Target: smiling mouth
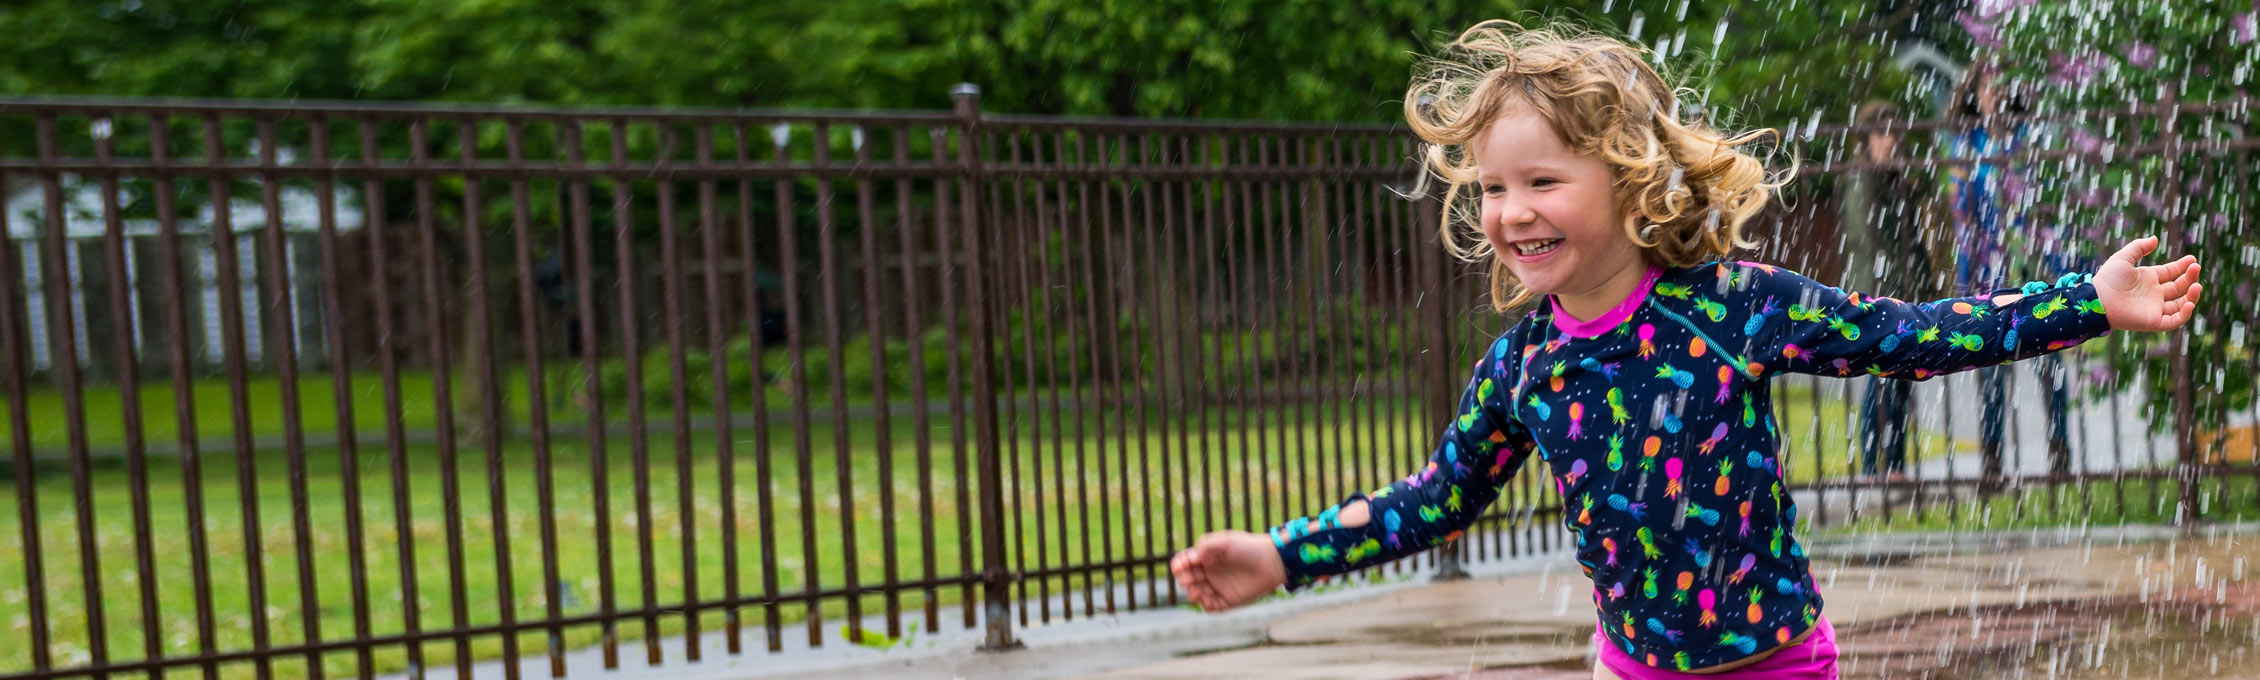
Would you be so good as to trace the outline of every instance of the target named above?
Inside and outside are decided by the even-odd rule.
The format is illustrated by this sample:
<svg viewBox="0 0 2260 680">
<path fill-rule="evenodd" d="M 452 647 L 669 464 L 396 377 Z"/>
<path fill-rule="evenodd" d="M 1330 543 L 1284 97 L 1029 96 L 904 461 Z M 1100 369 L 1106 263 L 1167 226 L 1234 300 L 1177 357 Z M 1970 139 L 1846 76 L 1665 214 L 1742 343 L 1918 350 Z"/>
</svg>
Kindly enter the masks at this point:
<svg viewBox="0 0 2260 680">
<path fill-rule="evenodd" d="M 1524 255 L 1536 255 L 1550 252 L 1558 247 L 1562 239 L 1552 239 L 1518 242 L 1512 244 L 1516 251 Z"/>
</svg>

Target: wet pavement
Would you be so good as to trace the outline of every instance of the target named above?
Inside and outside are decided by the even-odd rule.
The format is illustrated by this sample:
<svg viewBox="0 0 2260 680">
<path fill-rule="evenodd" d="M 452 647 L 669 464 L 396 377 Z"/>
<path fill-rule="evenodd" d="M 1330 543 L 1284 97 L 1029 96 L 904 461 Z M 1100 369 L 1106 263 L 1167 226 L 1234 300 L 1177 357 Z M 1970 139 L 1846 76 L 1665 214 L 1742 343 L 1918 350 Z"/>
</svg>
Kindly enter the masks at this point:
<svg viewBox="0 0 2260 680">
<path fill-rule="evenodd" d="M 1887 535 L 1816 543 L 1815 569 L 1844 653 L 1839 666 L 1845 678 L 2260 678 L 2260 525 L 2210 526 L 2186 537 L 2158 527 L 2060 529 L 1982 534 Z M 724 678 L 780 676 L 1206 678 L 1590 678 L 1591 586 L 1563 556 L 1521 559 L 1485 570 L 1468 580 L 1438 583 L 1416 579 L 1277 600 L 1223 615 L 1163 610 L 1026 630 L 1027 650 L 979 654 L 968 640 L 905 652 L 813 664 L 775 658 Z"/>
</svg>

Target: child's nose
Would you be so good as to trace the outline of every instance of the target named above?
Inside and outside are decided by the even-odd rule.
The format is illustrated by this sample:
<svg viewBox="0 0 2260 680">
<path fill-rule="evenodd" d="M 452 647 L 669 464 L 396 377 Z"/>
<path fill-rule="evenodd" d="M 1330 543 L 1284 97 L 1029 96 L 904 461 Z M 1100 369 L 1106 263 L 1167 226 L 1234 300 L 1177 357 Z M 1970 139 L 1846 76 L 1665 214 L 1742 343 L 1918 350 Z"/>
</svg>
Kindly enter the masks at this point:
<svg viewBox="0 0 2260 680">
<path fill-rule="evenodd" d="M 1489 225 L 1499 229 L 1502 233 L 1511 234 L 1514 228 L 1530 224 L 1536 220 L 1537 214 L 1526 202 L 1513 198 L 1509 198 L 1500 202 L 1498 209 L 1494 214 L 1495 225 Z"/>
</svg>

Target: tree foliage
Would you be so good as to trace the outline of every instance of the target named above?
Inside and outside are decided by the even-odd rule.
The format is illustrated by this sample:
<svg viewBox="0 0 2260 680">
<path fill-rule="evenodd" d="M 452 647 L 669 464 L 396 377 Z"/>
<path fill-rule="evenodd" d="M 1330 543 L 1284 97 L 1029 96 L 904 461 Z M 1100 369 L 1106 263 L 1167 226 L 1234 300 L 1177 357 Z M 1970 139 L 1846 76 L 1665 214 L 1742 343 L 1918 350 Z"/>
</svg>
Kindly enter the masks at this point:
<svg viewBox="0 0 2260 680">
<path fill-rule="evenodd" d="M 1893 40 L 1922 16 L 1863 0 L 1794 0 L 1763 4 L 1641 0 L 1588 2 L 1356 0 L 1324 3 L 1283 3 L 1246 0 L 540 0 L 235 0 L 28 0 L 0 8 L 0 93 L 146 96 L 522 102 L 567 105 L 671 105 L 736 107 L 941 108 L 950 85 L 963 81 L 984 86 L 987 110 L 1022 113 L 1372 121 L 1400 118 L 1400 96 L 1418 57 L 1478 19 L 1506 17 L 1532 24 L 1566 21 L 1664 48 L 1689 84 L 1756 125 L 1834 111 L 1902 84 L 1877 71 Z"/>
</svg>

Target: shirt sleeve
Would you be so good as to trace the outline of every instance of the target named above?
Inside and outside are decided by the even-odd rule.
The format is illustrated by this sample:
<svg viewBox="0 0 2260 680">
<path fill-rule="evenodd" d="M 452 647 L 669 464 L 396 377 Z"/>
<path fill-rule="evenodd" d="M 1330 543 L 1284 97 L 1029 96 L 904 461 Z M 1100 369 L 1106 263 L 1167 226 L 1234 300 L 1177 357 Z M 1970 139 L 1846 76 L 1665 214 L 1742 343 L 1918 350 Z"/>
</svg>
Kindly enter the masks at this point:
<svg viewBox="0 0 2260 680">
<path fill-rule="evenodd" d="M 1499 494 L 1499 487 L 1515 475 L 1537 446 L 1527 429 L 1513 417 L 1510 401 L 1514 375 L 1520 375 L 1521 353 L 1510 349 L 1512 333 L 1499 339 L 1479 362 L 1459 403 L 1457 415 L 1444 429 L 1441 442 L 1424 467 L 1383 489 L 1353 495 L 1316 517 L 1317 530 L 1312 530 L 1313 518 L 1299 517 L 1267 530 L 1285 567 L 1287 591 L 1295 591 L 1326 577 L 1399 559 L 1457 538 Z M 1369 520 L 1360 526 L 1343 526 L 1338 515 L 1343 508 L 1357 501 L 1368 502 Z"/>
<path fill-rule="evenodd" d="M 1865 374 L 1912 380 L 2016 361 L 2067 349 L 2109 332 L 2108 320 L 2089 275 L 2069 274 L 2052 283 L 2033 282 L 2016 289 L 2000 289 L 1984 295 L 1915 303 L 1839 290 L 1784 269 L 1747 263 L 1744 275 L 1753 277 L 1751 325 L 1758 350 L 1749 358 L 1762 363 L 1769 372 L 1794 372 L 1837 377 Z M 2006 305 L 1994 305 L 1993 297 L 2022 293 L 2023 297 Z"/>
</svg>

